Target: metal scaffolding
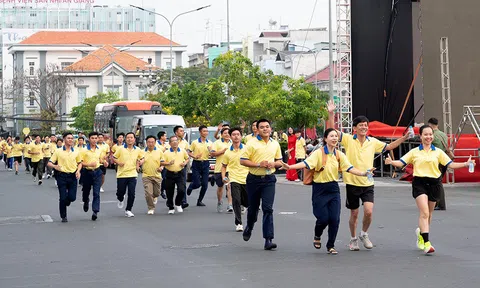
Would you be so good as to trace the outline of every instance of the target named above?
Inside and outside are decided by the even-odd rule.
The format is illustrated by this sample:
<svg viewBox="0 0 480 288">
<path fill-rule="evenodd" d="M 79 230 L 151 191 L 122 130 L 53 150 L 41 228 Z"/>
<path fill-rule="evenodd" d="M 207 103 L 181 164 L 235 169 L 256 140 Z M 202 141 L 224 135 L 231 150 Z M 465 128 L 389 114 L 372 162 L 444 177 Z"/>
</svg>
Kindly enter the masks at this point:
<svg viewBox="0 0 480 288">
<path fill-rule="evenodd" d="M 453 132 L 453 128 L 451 108 L 451 101 L 450 78 L 449 61 L 448 38 L 443 36 L 440 40 L 440 52 L 441 74 L 442 96 L 442 104 L 444 131 L 448 136 L 450 141 L 448 142 L 450 143 L 452 142 Z"/>
<path fill-rule="evenodd" d="M 336 73 L 337 73 L 339 105 L 340 106 L 338 125 L 342 132 L 352 133 L 352 79 L 351 64 L 352 56 L 351 33 L 351 0 L 337 0 L 337 68 Z"/>
</svg>

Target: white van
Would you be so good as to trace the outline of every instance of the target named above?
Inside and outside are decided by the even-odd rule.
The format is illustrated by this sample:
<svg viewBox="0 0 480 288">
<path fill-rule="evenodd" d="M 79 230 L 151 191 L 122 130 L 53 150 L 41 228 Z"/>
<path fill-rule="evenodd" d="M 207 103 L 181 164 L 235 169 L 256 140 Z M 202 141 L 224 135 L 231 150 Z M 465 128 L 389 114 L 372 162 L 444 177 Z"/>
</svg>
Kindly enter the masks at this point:
<svg viewBox="0 0 480 288">
<path fill-rule="evenodd" d="M 145 147 L 145 138 L 150 135 L 157 137 L 157 135 L 160 131 L 164 131 L 167 133 L 167 137 L 174 135 L 173 130 L 175 126 L 180 126 L 185 127 L 185 123 L 183 117 L 178 115 L 162 115 L 157 114 L 153 115 L 139 115 L 133 116 L 132 123 L 132 132 L 135 133 L 136 141 L 138 146 Z"/>
</svg>

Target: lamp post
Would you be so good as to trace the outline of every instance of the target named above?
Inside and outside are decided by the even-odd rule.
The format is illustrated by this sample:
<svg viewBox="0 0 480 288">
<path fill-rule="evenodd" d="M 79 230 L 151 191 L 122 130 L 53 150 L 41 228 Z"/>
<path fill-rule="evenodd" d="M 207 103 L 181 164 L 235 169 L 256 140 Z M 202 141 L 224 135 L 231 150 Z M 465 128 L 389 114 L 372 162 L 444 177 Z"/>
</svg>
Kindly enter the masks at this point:
<svg viewBox="0 0 480 288">
<path fill-rule="evenodd" d="M 176 19 L 181 16 L 187 14 L 202 10 L 203 9 L 210 7 L 211 5 L 204 6 L 202 7 L 181 13 L 174 17 L 172 21 L 171 21 L 165 16 L 159 13 L 149 10 L 143 8 L 138 6 L 132 5 L 130 5 L 131 7 L 144 11 L 163 17 L 168 23 L 170 28 L 170 84 L 173 84 L 173 39 L 172 41 L 173 35 L 173 25 Z"/>
</svg>

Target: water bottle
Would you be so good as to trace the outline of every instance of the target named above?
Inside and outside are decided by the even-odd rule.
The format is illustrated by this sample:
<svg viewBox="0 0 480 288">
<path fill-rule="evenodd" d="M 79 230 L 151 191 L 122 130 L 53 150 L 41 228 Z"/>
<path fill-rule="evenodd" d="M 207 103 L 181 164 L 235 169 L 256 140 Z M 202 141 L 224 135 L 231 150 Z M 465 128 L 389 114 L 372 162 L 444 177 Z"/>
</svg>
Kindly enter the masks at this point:
<svg viewBox="0 0 480 288">
<path fill-rule="evenodd" d="M 367 170 L 367 177 L 368 181 L 373 182 L 374 181 L 373 176 L 370 172 L 372 170 L 368 169 L 370 170 Z"/>
<path fill-rule="evenodd" d="M 414 138 L 415 134 L 412 126 L 411 126 L 408 128 L 409 138 L 410 139 Z"/>
<path fill-rule="evenodd" d="M 473 162 L 469 162 L 469 166 L 468 164 L 469 169 L 469 173 L 474 173 L 474 166 Z"/>
<path fill-rule="evenodd" d="M 271 175 L 272 174 L 272 170 L 268 168 L 267 167 L 265 171 L 266 175 Z"/>
</svg>

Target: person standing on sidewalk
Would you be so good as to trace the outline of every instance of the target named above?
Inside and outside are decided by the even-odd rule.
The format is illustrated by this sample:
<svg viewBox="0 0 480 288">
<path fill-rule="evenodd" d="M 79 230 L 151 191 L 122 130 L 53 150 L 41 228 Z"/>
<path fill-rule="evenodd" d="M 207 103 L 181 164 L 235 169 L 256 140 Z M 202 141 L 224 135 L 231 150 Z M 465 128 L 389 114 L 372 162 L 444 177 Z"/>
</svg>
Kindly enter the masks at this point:
<svg viewBox="0 0 480 288">
<path fill-rule="evenodd" d="M 208 188 L 210 166 L 209 159 L 210 150 L 213 143 L 207 139 L 209 133 L 208 128 L 204 125 L 202 125 L 198 128 L 200 133 L 200 138 L 192 142 L 189 153 L 189 156 L 193 158 L 192 167 L 192 182 L 189 186 L 187 190 L 187 195 L 191 194 L 193 190 L 201 187 L 199 195 L 197 202 L 197 206 L 204 206 L 206 205 L 202 202 Z"/>
<path fill-rule="evenodd" d="M 161 149 L 156 146 L 156 139 L 153 135 L 146 136 L 146 143 L 147 147 L 145 148 L 144 157 L 144 162 L 142 168 L 142 177 L 146 201 L 148 209 L 147 215 L 152 215 L 154 214 L 157 202 L 160 195 L 160 190 L 162 179 L 161 173 L 163 169 L 161 165 L 161 160 L 163 157 L 163 153 Z"/>
<path fill-rule="evenodd" d="M 38 135 L 34 135 L 35 142 L 34 143 L 30 145 L 28 152 L 31 156 L 33 181 L 36 182 L 37 180 L 37 174 L 38 176 L 38 185 L 42 185 L 43 163 L 43 143 L 41 143 L 41 137 Z"/>
<path fill-rule="evenodd" d="M 439 121 L 435 118 L 430 118 L 428 121 L 428 125 L 433 128 L 433 133 L 434 139 L 433 137 L 432 145 L 440 149 L 445 152 L 447 151 L 448 147 L 447 148 L 448 142 L 448 138 L 446 134 L 438 129 L 438 125 Z M 443 211 L 446 210 L 445 192 L 442 181 L 440 182 L 440 195 L 439 200 L 436 205 L 435 210 L 439 210 Z M 440 171 L 442 172 L 440 178 L 442 179 L 447 170 L 446 166 L 440 165 Z"/>
<path fill-rule="evenodd" d="M 254 225 L 257 219 L 260 203 L 262 205 L 263 219 L 263 238 L 265 239 L 264 250 L 271 250 L 277 248 L 276 244 L 271 241 L 274 237 L 273 206 L 274 203 L 276 178 L 274 174 L 276 167 L 282 167 L 282 155 L 279 143 L 270 138 L 271 132 L 270 120 L 265 119 L 257 120 L 257 129 L 258 133 L 257 137 L 250 140 L 242 154 L 240 160 L 241 165 L 249 167 L 249 173 L 246 180 L 246 186 L 248 197 L 249 208 L 247 214 L 247 225 L 244 230 L 243 235 L 244 242 L 250 239 Z"/>
<path fill-rule="evenodd" d="M 143 163 L 143 152 L 139 147 L 135 146 L 135 135 L 132 131 L 126 134 L 126 142 L 123 148 L 117 148 L 113 157 L 114 161 L 117 165 L 117 191 L 116 195 L 118 200 L 117 208 L 122 209 L 124 206 L 124 199 L 128 188 L 128 193 L 127 204 L 125 212 L 125 216 L 129 218 L 134 216 L 132 210 L 135 198 L 135 191 L 139 168 Z"/>
<path fill-rule="evenodd" d="M 242 207 L 248 207 L 248 195 L 246 191 L 246 179 L 249 172 L 248 168 L 240 164 L 240 156 L 244 151 L 245 145 L 241 144 L 242 136 L 241 128 L 233 128 L 229 130 L 230 138 L 231 136 L 232 145 L 227 150 L 222 161 L 222 168 L 221 172 L 223 181 L 225 184 L 230 183 L 231 190 L 232 204 L 235 217 L 235 230 L 241 233 L 244 229 L 242 219 Z M 228 177 L 226 176 L 228 171 Z"/>
<path fill-rule="evenodd" d="M 228 128 L 223 128 L 220 133 L 220 139 L 214 142 L 211 148 L 210 155 L 216 158 L 214 173 L 214 180 L 217 186 L 217 212 L 223 212 L 223 191 L 224 183 L 222 175 L 222 162 L 225 154 L 232 144 L 230 137 Z M 227 196 L 228 202 L 227 211 L 229 214 L 233 212 L 231 192 L 228 189 L 228 185 L 225 185 Z"/>
<path fill-rule="evenodd" d="M 350 251 L 359 251 L 358 239 L 361 241 L 366 249 L 372 249 L 373 245 L 367 232 L 372 222 L 373 209 L 374 205 L 374 182 L 365 177 L 361 177 L 348 173 L 344 173 L 343 178 L 346 185 L 346 208 L 350 210 L 349 226 L 351 235 L 349 246 Z M 353 119 L 352 124 L 354 135 L 337 131 L 341 145 L 345 148 L 347 158 L 354 167 L 362 171 L 366 171 L 374 166 L 374 158 L 376 153 L 381 153 L 395 149 L 410 137 L 408 133 L 393 142 L 389 144 L 380 141 L 375 138 L 367 136 L 369 121 L 367 117 L 363 116 L 359 116 Z M 327 122 L 327 128 L 334 128 L 334 115 L 336 107 L 333 101 L 329 101 L 327 108 L 329 114 L 329 118 Z M 364 213 L 363 218 L 362 231 L 357 239 L 356 231 L 360 204 L 360 200 L 362 200 Z"/>
<path fill-rule="evenodd" d="M 68 132 L 63 134 L 63 138 L 65 143 L 63 147 L 55 151 L 50 159 L 48 165 L 57 171 L 56 176 L 59 194 L 59 206 L 60 216 L 63 223 L 68 222 L 67 217 L 67 207 L 76 200 L 77 186 L 77 181 L 80 177 L 80 170 L 82 166 L 79 151 L 73 148 L 74 139 L 71 133 Z"/>
<path fill-rule="evenodd" d="M 84 151 L 80 152 L 83 170 L 83 179 L 82 194 L 83 208 L 84 212 L 88 212 L 89 208 L 89 202 L 90 191 L 93 190 L 92 209 L 92 215 L 91 217 L 92 221 L 97 220 L 98 214 L 100 211 L 100 191 L 103 172 L 100 167 L 103 166 L 108 166 L 108 162 L 106 160 L 106 155 L 105 150 L 101 148 L 97 145 L 98 137 L 98 132 L 92 132 L 88 134 L 89 144 L 87 144 Z"/>
</svg>

